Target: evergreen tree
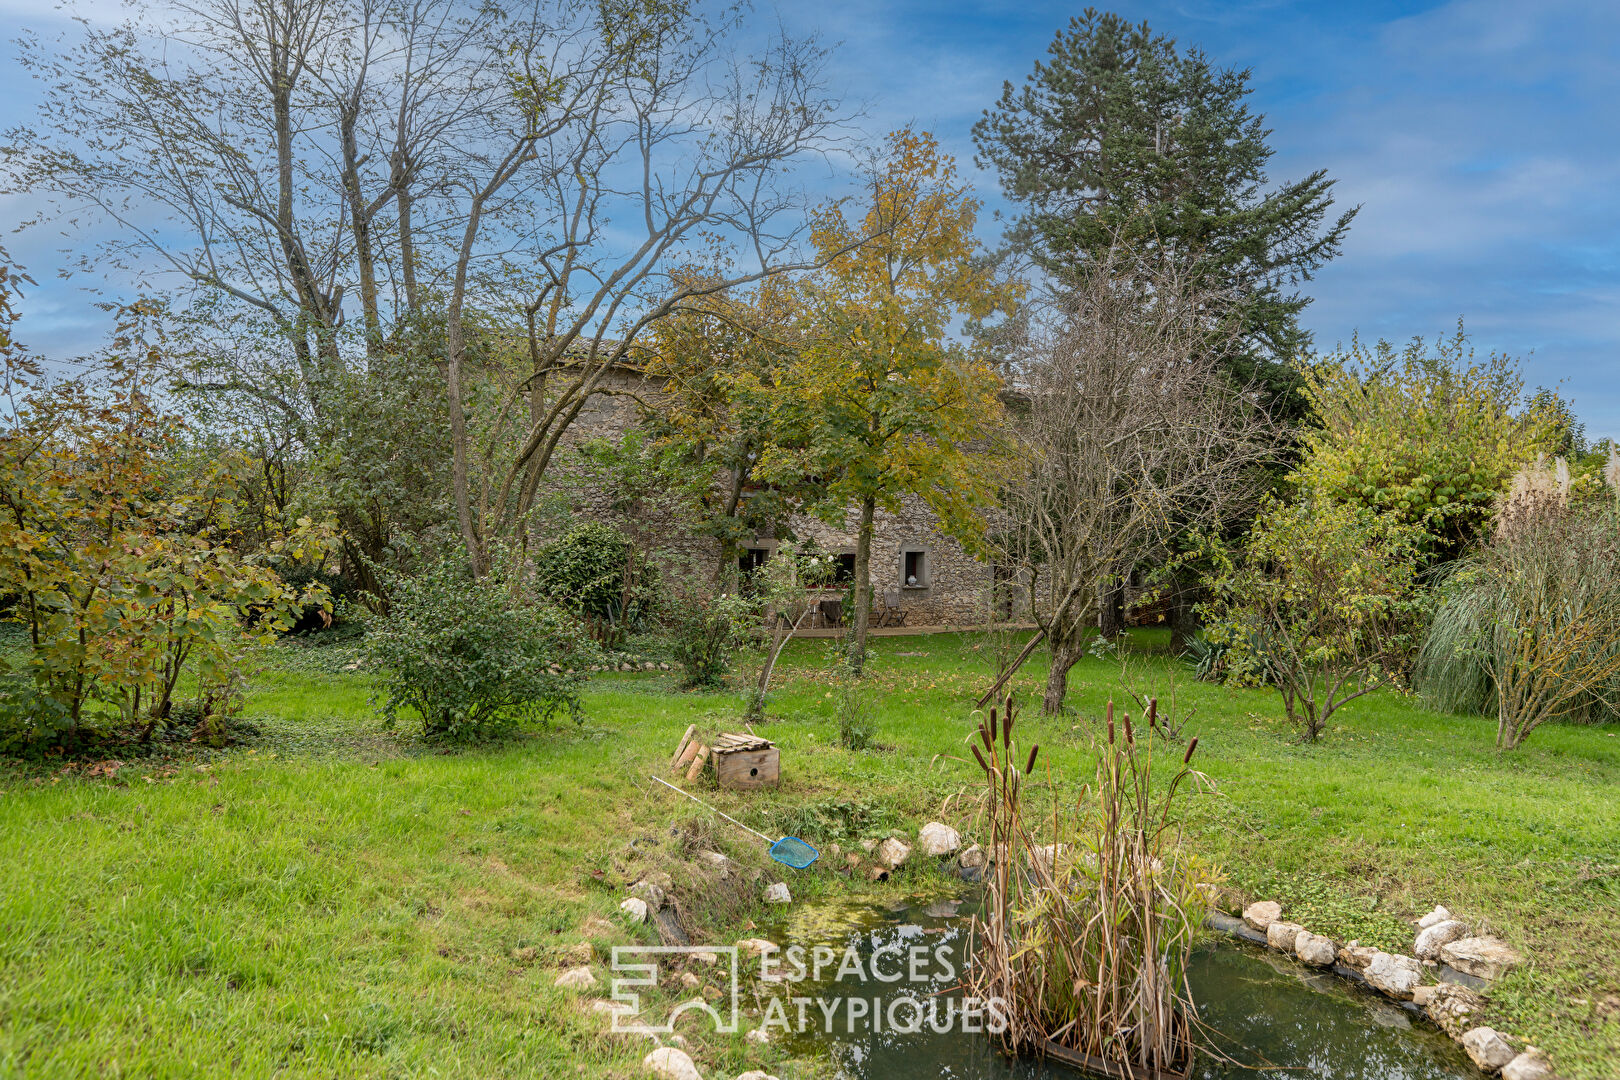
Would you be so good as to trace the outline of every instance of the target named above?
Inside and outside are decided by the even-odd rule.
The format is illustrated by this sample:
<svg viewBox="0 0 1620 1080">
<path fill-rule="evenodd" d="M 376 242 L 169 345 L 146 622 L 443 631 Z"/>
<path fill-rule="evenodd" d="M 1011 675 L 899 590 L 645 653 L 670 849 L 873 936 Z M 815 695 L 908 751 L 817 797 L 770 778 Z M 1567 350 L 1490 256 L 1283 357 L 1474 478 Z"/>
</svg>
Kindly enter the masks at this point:
<svg viewBox="0 0 1620 1080">
<path fill-rule="evenodd" d="M 1298 326 L 1298 314 L 1310 301 L 1296 287 L 1337 253 L 1356 210 L 1351 208 L 1326 227 L 1333 183 L 1324 170 L 1269 190 L 1265 169 L 1272 152 L 1262 118 L 1248 110 L 1249 70 L 1216 69 L 1197 48 L 1179 52 L 1174 41 L 1115 15 L 1089 9 L 1057 34 L 1048 52 L 1022 86 L 1006 83 L 1000 100 L 973 129 L 981 165 L 998 169 L 1006 194 L 1023 206 L 1009 237 L 1049 273 L 1079 266 L 1119 238 L 1167 251 L 1204 286 L 1232 299 L 1231 316 L 1239 319 L 1245 355 L 1227 358 L 1239 378 L 1258 377 L 1285 413 L 1300 406 L 1285 361 L 1306 349 L 1310 336 Z"/>
</svg>

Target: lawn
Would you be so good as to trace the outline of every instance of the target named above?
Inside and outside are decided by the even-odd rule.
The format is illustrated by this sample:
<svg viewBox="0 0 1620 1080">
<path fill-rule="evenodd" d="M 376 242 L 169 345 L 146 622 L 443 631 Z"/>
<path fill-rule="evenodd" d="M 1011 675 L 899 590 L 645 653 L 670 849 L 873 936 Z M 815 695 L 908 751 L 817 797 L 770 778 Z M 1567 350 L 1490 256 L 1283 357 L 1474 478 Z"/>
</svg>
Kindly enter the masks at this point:
<svg viewBox="0 0 1620 1080">
<path fill-rule="evenodd" d="M 825 861 L 809 872 L 770 874 L 759 843 L 645 779 L 662 768 L 687 724 L 733 728 L 738 697 L 675 693 L 669 673 L 611 674 L 591 682 L 587 720 L 493 745 L 445 749 L 381 727 L 345 648 L 273 650 L 252 678 L 247 712 L 256 730 L 242 746 L 128 761 L 113 772 L 11 765 L 0 778 L 0 1075 L 639 1076 L 646 1043 L 602 1033 L 603 1020 L 552 983 L 562 965 L 600 958 L 611 943 L 657 939 L 650 928 L 626 928 L 616 906 L 642 868 L 670 869 L 688 926 L 709 942 L 746 936 L 763 884 L 785 875 L 798 902 L 863 890 L 883 898 L 950 887 L 918 858 L 890 883 L 849 882 Z M 1384 694 L 1344 708 L 1318 746 L 1294 743 L 1274 693 L 1203 686 L 1162 653 L 1163 638 L 1146 631 L 1134 638 L 1141 687 L 1168 697 L 1170 678 L 1214 791 L 1187 804 L 1186 838 L 1225 867 L 1227 907 L 1268 896 L 1311 930 L 1407 950 L 1411 921 L 1438 902 L 1515 942 L 1534 962 L 1493 990 L 1489 1023 L 1547 1049 L 1565 1080 L 1620 1076 L 1620 922 L 1620 728 L 1546 727 L 1514 754 L 1497 754 L 1490 720 L 1433 714 L 1406 699 Z M 766 733 L 783 747 L 783 785 L 770 793 L 706 795 L 756 827 L 844 843 L 952 815 L 977 771 L 962 760 L 972 701 L 988 682 L 990 643 L 966 634 L 879 639 L 868 692 L 879 748 L 840 750 L 823 641 L 792 645 Z M 1038 717 L 1039 656 L 1017 680 L 1023 739 L 1038 739 L 1075 783 L 1104 702 L 1121 695 L 1119 659 L 1086 659 L 1072 674 L 1074 717 Z M 689 1047 L 710 1080 L 761 1066 L 786 1079 L 815 1075 L 815 1063 L 780 1060 L 774 1050 L 712 1036 Z M 714 843 L 767 876 L 721 889 L 689 870 L 691 851 Z"/>
</svg>

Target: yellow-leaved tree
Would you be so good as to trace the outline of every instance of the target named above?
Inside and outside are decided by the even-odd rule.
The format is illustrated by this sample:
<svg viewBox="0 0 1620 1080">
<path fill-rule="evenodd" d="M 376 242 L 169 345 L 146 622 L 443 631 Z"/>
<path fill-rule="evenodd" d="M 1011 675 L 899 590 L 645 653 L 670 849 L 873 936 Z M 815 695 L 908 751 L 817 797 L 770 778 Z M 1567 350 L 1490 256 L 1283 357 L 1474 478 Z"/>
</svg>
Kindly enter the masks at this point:
<svg viewBox="0 0 1620 1080">
<path fill-rule="evenodd" d="M 930 134 L 902 130 L 888 136 L 885 156 L 868 169 L 864 206 L 854 221 L 841 203 L 818 213 L 812 238 L 826 266 L 803 284 L 806 326 L 797 360 L 775 371 L 770 403 L 778 439 L 760 456 L 759 477 L 777 484 L 816 478 L 825 486 L 814 511 L 828 520 L 846 519 L 852 505 L 858 514 L 853 623 L 848 658 L 857 675 L 864 661 L 871 600 L 871 547 L 876 509 L 898 510 L 904 494 L 915 493 L 937 514 L 945 530 L 970 544 L 984 533 L 978 510 L 990 497 L 987 441 L 1000 413 L 998 377 L 984 359 L 951 338 L 957 319 L 984 320 L 1017 304 L 1019 287 L 1001 278 L 972 233 L 980 204 Z"/>
<path fill-rule="evenodd" d="M 1557 451 L 1566 421 L 1555 397 L 1544 395 L 1527 402 L 1518 363 L 1498 353 L 1476 360 L 1460 323 L 1455 334 L 1430 346 L 1416 339 L 1398 353 L 1385 341 L 1369 349 L 1355 339 L 1347 349 L 1302 366 L 1303 392 L 1320 424 L 1303 430 L 1306 454 L 1291 478 L 1303 491 L 1387 514 L 1426 533 L 1425 558 L 1452 559 L 1482 535 L 1516 471 L 1540 453 Z"/>
<path fill-rule="evenodd" d="M 815 500 L 818 490 L 812 478 L 778 473 L 769 486 L 756 483 L 757 465 L 779 439 L 774 417 L 775 386 L 783 370 L 799 362 L 806 326 L 804 296 L 798 284 L 784 277 L 767 278 L 748 289 L 720 289 L 723 273 L 699 268 L 678 277 L 692 297 L 655 326 L 648 371 L 665 379 L 660 407 L 643 417 L 658 450 L 674 456 L 675 469 L 699 510 L 698 530 L 718 541 L 719 560 L 714 582 L 724 591 L 736 591 L 740 548 L 757 535 L 782 535 L 791 515 Z"/>
</svg>

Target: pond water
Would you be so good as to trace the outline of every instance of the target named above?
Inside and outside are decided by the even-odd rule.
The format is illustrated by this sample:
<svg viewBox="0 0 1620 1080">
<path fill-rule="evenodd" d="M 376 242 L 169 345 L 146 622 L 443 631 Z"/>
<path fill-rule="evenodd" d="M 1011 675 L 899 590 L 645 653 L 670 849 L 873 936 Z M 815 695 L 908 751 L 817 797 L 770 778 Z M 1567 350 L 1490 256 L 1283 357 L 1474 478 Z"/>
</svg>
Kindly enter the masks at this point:
<svg viewBox="0 0 1620 1080">
<path fill-rule="evenodd" d="M 923 1013 L 900 996 L 922 1001 L 958 982 L 953 972 L 962 968 L 972 902 L 936 901 L 883 909 L 865 905 L 805 906 L 762 932 L 780 945 L 804 947 L 804 979 L 781 984 L 787 1022 L 786 1046 L 800 1053 L 827 1057 L 843 1080 L 1071 1080 L 1080 1075 L 1060 1066 L 1010 1060 L 994 1052 L 986 1035 L 962 1030 L 986 1022 L 955 994 L 956 1008 L 935 1002 L 918 1032 L 907 1031 Z M 1458 1047 L 1434 1027 L 1375 994 L 1256 947 L 1223 939 L 1198 951 L 1189 974 L 1204 1024 L 1222 1037 L 1221 1048 L 1230 1057 L 1261 1068 L 1222 1063 L 1200 1054 L 1193 1074 L 1201 1080 L 1302 1077 L 1312 1080 L 1478 1080 L 1481 1076 Z M 877 981 L 871 969 L 895 977 L 922 947 L 921 980 Z M 838 976 L 833 963 L 847 964 L 846 946 L 864 969 Z M 817 979 L 813 962 L 815 945 L 832 946 Z M 799 972 L 790 960 L 776 966 L 792 980 Z M 895 1007 L 889 1023 L 871 1016 L 888 1012 Z M 863 998 L 863 1006 L 848 1007 L 849 998 Z"/>
</svg>

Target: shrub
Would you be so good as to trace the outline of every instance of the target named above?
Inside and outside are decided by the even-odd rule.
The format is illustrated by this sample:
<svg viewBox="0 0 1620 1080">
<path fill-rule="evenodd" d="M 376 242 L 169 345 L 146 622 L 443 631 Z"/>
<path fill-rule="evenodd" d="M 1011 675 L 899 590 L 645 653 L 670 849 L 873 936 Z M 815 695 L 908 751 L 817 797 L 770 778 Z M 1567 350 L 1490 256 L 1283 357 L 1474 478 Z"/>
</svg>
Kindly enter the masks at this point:
<svg viewBox="0 0 1620 1080">
<path fill-rule="evenodd" d="M 328 599 L 322 602 L 303 604 L 285 631 L 289 635 L 306 635 L 329 629 L 346 622 L 345 615 L 360 598 L 360 589 L 349 578 L 318 563 L 303 563 L 280 570 L 280 577 L 285 585 L 305 594 L 323 594 Z"/>
<path fill-rule="evenodd" d="M 238 508 L 247 470 L 237 456 L 189 454 L 189 432 L 177 417 L 161 412 L 142 388 L 150 383 L 156 348 L 145 341 L 148 313 L 138 307 L 124 311 L 119 327 L 119 351 L 106 358 L 104 382 L 48 381 L 27 358 L 5 348 L 5 278 L 0 274 L 0 394 L 12 403 L 0 436 L 0 594 L 13 598 L 7 617 L 25 626 L 28 642 L 17 664 L 0 655 L 0 749 L 28 753 L 77 749 L 93 737 L 132 735 L 145 743 L 170 717 L 180 676 L 189 672 L 206 684 L 227 681 L 247 647 L 270 642 L 300 607 L 329 603 L 316 587 L 300 595 L 276 576 L 275 562 L 313 556 L 322 546 L 321 531 L 306 518 L 258 551 L 241 551 Z"/>
<path fill-rule="evenodd" d="M 872 703 L 869 694 L 860 677 L 844 658 L 840 663 L 835 679 L 839 745 L 845 749 L 856 751 L 867 749 L 871 745 L 875 731 Z"/>
<path fill-rule="evenodd" d="M 1497 695 L 1482 647 L 1492 604 L 1473 561 L 1455 563 L 1436 586 L 1437 606 L 1413 665 L 1413 687 L 1429 706 L 1443 712 L 1481 714 L 1494 713 Z"/>
<path fill-rule="evenodd" d="M 1309 498 L 1298 504 L 1272 503 L 1262 512 L 1240 553 L 1213 544 L 1208 584 L 1212 598 L 1204 607 L 1209 641 L 1227 647 L 1220 657 L 1229 681 L 1273 684 L 1280 690 L 1288 718 L 1300 729 L 1302 741 L 1315 741 L 1340 705 L 1395 681 L 1410 657 L 1418 621 L 1416 585 L 1423 535 L 1420 530 L 1359 505 Z"/>
<path fill-rule="evenodd" d="M 642 626 L 656 609 L 656 581 L 643 558 L 638 558 L 631 541 L 620 531 L 602 522 L 585 522 L 538 549 L 533 556 L 534 578 L 537 588 L 554 603 L 582 619 L 595 639 L 605 644 L 617 644 L 627 634 Z"/>
<path fill-rule="evenodd" d="M 1445 585 L 1442 601 L 1419 657 L 1416 674 L 1420 689 L 1436 706 L 1487 712 L 1494 707 L 1498 720 L 1498 747 L 1514 748 L 1545 722 L 1570 718 L 1609 718 L 1620 703 L 1620 515 L 1613 506 L 1590 504 L 1569 509 L 1559 500 L 1547 500 L 1538 511 L 1524 507 L 1505 522 L 1495 538 L 1455 572 Z"/>
<path fill-rule="evenodd" d="M 1319 359 L 1304 370 L 1302 389 L 1319 423 L 1302 431 L 1307 455 L 1295 475 L 1301 486 L 1326 499 L 1361 505 L 1422 530 L 1427 557 L 1454 558 L 1487 529 L 1494 505 L 1521 464 L 1555 445 L 1564 429 L 1562 403 L 1544 395 L 1526 403 L 1518 362 L 1499 354 L 1476 360 L 1460 325 L 1456 334 L 1429 346 L 1417 339 L 1399 352 L 1384 341 L 1370 349 L 1353 340 L 1349 350 Z"/>
<path fill-rule="evenodd" d="M 672 636 L 670 653 L 683 669 L 682 689 L 717 689 L 722 686 L 733 655 L 746 641 L 758 618 L 758 604 L 749 598 L 734 594 L 722 594 L 712 597 L 689 596 L 677 602 L 671 625 Z"/>
<path fill-rule="evenodd" d="M 598 656 L 578 621 L 556 607 L 517 596 L 509 583 L 493 576 L 475 580 L 464 557 L 443 559 L 427 564 L 414 577 L 397 576 L 390 583 L 389 615 L 368 615 L 363 655 L 378 672 L 383 714 L 394 724 L 404 708 L 421 717 L 424 736 L 456 739 L 484 737 L 526 721 L 546 721 L 562 710 L 578 721 L 583 718 L 579 693 L 586 669 Z"/>
</svg>

